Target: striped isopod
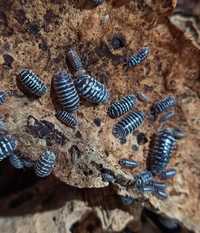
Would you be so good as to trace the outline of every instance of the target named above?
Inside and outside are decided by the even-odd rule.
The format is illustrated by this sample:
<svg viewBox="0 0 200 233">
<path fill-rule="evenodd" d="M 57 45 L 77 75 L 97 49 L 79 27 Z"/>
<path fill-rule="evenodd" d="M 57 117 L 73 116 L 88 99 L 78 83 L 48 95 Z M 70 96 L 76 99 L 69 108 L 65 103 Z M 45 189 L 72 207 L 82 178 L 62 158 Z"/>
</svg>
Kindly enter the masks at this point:
<svg viewBox="0 0 200 233">
<path fill-rule="evenodd" d="M 167 111 L 169 108 L 177 106 L 176 105 L 176 100 L 174 96 L 169 96 L 165 97 L 163 100 L 159 101 L 156 101 L 153 105 L 151 109 L 152 112 L 157 115 L 158 114 L 162 112 Z"/>
<path fill-rule="evenodd" d="M 4 91 L 0 91 L 0 105 L 4 104 L 6 100 L 7 93 Z"/>
<path fill-rule="evenodd" d="M 133 95 L 130 95 L 126 96 L 120 99 L 119 101 L 112 103 L 110 107 L 109 107 L 107 112 L 108 114 L 111 118 L 115 118 L 119 117 L 124 114 L 130 110 L 135 106 L 136 102 L 136 97 Z"/>
<path fill-rule="evenodd" d="M 143 190 L 144 187 L 150 187 L 152 186 L 151 183 L 153 179 L 153 176 L 151 172 L 146 170 L 142 172 L 137 175 L 136 175 L 135 179 L 135 183 L 136 187 L 140 190 Z"/>
<path fill-rule="evenodd" d="M 143 123 L 144 119 L 144 113 L 142 112 L 131 112 L 120 120 L 117 124 L 115 124 L 112 131 L 113 135 L 117 138 L 124 138 L 133 131 L 137 128 Z"/>
<path fill-rule="evenodd" d="M 147 47 L 145 47 L 141 49 L 133 55 L 127 59 L 127 66 L 128 68 L 135 67 L 135 66 L 140 64 L 141 63 L 145 60 L 149 53 L 149 48 Z"/>
<path fill-rule="evenodd" d="M 139 165 L 137 161 L 128 159 L 121 159 L 120 161 L 119 159 L 119 164 L 124 167 L 129 168 L 135 168 L 139 166 L 137 165 Z"/>
<path fill-rule="evenodd" d="M 63 111 L 58 111 L 55 116 L 57 117 L 57 119 L 66 125 L 72 127 L 72 128 L 76 127 L 78 123 L 76 117 L 70 113 Z"/>
<path fill-rule="evenodd" d="M 171 157 L 172 152 L 175 146 L 176 140 L 173 135 L 170 129 L 167 128 L 160 131 L 159 131 L 154 140 L 152 149 L 150 151 L 150 167 L 149 167 L 153 175 L 158 175 L 165 169 L 168 164 Z"/>
<path fill-rule="evenodd" d="M 154 190 L 165 190 L 167 187 L 167 185 L 163 183 L 155 181 L 153 181 L 152 184 L 154 188 Z"/>
<path fill-rule="evenodd" d="M 72 112 L 76 111 L 79 107 L 80 103 L 80 100 L 77 92 L 71 77 L 68 73 L 64 72 L 61 72 L 54 76 L 53 80 L 54 88 L 58 103 L 61 107 L 63 111 Z"/>
<path fill-rule="evenodd" d="M 26 90 L 30 92 L 33 95 L 37 97 L 41 97 L 43 95 L 47 92 L 47 87 L 45 83 L 35 74 L 30 70 L 28 69 L 24 69 L 19 73 L 19 77 L 20 81 Z"/>
<path fill-rule="evenodd" d="M 80 96 L 87 100 L 88 101 L 95 104 L 107 102 L 107 101 L 109 97 L 109 93 L 105 86 L 101 83 L 89 75 L 88 74 L 84 74 L 75 80 L 75 85 Z"/>
<path fill-rule="evenodd" d="M 76 51 L 75 49 L 71 48 L 67 51 L 67 52 L 66 56 L 69 63 L 75 73 L 80 71 L 84 71 L 83 65 L 80 57 Z"/>
<path fill-rule="evenodd" d="M 156 191 L 155 189 L 153 193 L 157 198 L 162 200 L 167 199 L 168 195 L 165 191 L 165 190 L 160 189 L 156 189 Z"/>
<path fill-rule="evenodd" d="M 173 178 L 176 174 L 176 169 L 172 168 L 170 169 L 169 169 L 162 171 L 160 175 L 160 179 L 164 180 Z"/>
<path fill-rule="evenodd" d="M 34 171 L 35 169 L 35 174 L 40 177 L 45 177 L 50 175 L 53 170 L 53 169 L 55 165 L 56 159 L 56 155 L 52 152 L 47 150 L 47 151 L 44 152 L 36 162 L 35 164 Z"/>
<path fill-rule="evenodd" d="M 0 135 L 0 161 L 1 161 L 11 154 L 16 148 L 17 144 L 17 142 L 15 138 L 11 136 Z"/>
</svg>

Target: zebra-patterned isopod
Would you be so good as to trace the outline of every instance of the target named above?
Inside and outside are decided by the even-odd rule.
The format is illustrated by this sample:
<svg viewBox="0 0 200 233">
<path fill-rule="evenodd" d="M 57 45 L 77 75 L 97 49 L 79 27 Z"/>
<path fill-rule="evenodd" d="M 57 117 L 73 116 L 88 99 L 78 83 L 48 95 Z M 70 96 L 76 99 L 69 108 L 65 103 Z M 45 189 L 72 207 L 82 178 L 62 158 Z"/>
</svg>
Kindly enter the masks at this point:
<svg viewBox="0 0 200 233">
<path fill-rule="evenodd" d="M 34 171 L 35 169 L 35 174 L 39 177 L 44 177 L 49 176 L 52 172 L 54 168 L 56 160 L 56 156 L 52 151 L 48 151 L 48 150 L 44 152 L 36 162 L 35 164 Z"/>
<path fill-rule="evenodd" d="M 79 107 L 80 103 L 80 100 L 77 92 L 72 79 L 71 77 L 68 73 L 64 72 L 61 72 L 54 76 L 53 80 L 54 88 L 58 103 L 61 107 L 63 111 L 72 112 L 76 111 Z"/>
<path fill-rule="evenodd" d="M 162 171 L 160 175 L 160 179 L 164 180 L 173 178 L 176 174 L 176 169 L 172 168 L 170 169 L 169 169 Z"/>
<path fill-rule="evenodd" d="M 145 186 L 149 184 L 151 184 L 149 183 L 153 180 L 153 176 L 151 172 L 147 170 L 143 171 L 137 175 L 136 174 L 135 181 L 136 186 Z"/>
<path fill-rule="evenodd" d="M 157 101 L 154 103 L 151 109 L 152 112 L 157 115 L 158 114 L 162 112 L 167 111 L 168 109 L 176 106 L 176 100 L 174 96 L 168 96 L 163 99 L 164 100 Z"/>
<path fill-rule="evenodd" d="M 107 112 L 108 114 L 111 118 L 115 118 L 119 117 L 124 114 L 130 110 L 135 106 L 136 102 L 136 96 L 132 95 L 127 95 L 129 96 L 126 96 L 122 98 L 118 101 L 111 104 L 111 106 L 109 107 Z"/>
<path fill-rule="evenodd" d="M 78 123 L 76 118 L 73 114 L 63 111 L 58 111 L 55 116 L 57 117 L 57 119 L 66 125 L 72 127 L 72 128 L 76 127 Z"/>
<path fill-rule="evenodd" d="M 43 81 L 34 73 L 31 70 L 27 69 L 23 69 L 19 74 L 18 76 L 21 83 L 28 92 L 33 95 L 37 97 L 41 97 L 43 95 L 47 92 L 47 87 Z"/>
<path fill-rule="evenodd" d="M 147 57 L 149 53 L 149 48 L 147 47 L 145 47 L 141 49 L 133 55 L 127 59 L 127 68 L 136 67 L 134 66 L 138 65 L 144 61 Z"/>
<path fill-rule="evenodd" d="M 121 159 L 120 161 L 119 159 L 119 164 L 124 167 L 129 168 L 135 168 L 139 166 L 137 165 L 139 165 L 137 161 L 128 159 Z"/>
<path fill-rule="evenodd" d="M 88 74 L 84 74 L 77 78 L 74 82 L 78 92 L 81 97 L 92 103 L 98 104 L 107 102 L 107 101 L 109 97 L 109 93 L 105 86 L 101 83 L 89 75 Z"/>
<path fill-rule="evenodd" d="M 142 112 L 132 112 L 122 118 L 118 123 L 114 125 L 112 132 L 115 137 L 118 138 L 124 138 L 133 131 L 137 128 L 143 123 L 144 119 L 144 113 Z"/>
<path fill-rule="evenodd" d="M 1 161 L 11 154 L 16 148 L 17 144 L 17 142 L 15 138 L 11 136 L 0 135 L 0 161 Z"/>
<path fill-rule="evenodd" d="M 158 175 L 165 169 L 169 162 L 171 157 L 171 155 L 176 143 L 176 140 L 173 135 L 170 129 L 166 128 L 158 132 L 158 133 L 155 137 L 152 148 L 150 150 L 150 155 L 149 153 L 150 159 L 150 170 L 153 174 L 154 175 Z"/>
</svg>

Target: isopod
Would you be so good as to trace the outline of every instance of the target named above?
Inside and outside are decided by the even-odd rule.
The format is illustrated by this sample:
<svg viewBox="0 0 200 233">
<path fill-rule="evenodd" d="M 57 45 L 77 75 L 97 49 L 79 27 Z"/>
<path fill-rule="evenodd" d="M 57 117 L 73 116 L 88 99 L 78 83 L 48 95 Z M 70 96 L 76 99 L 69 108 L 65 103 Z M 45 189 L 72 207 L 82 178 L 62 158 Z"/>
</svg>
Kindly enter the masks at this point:
<svg viewBox="0 0 200 233">
<path fill-rule="evenodd" d="M 53 80 L 54 88 L 58 104 L 61 106 L 62 110 L 68 112 L 72 112 L 76 111 L 79 107 L 80 103 L 80 100 L 76 89 L 74 85 L 73 81 L 71 77 L 72 76 L 65 72 L 60 72 L 54 76 Z"/>
<path fill-rule="evenodd" d="M 112 131 L 113 135 L 117 138 L 125 138 L 126 136 L 132 132 L 142 124 L 144 120 L 144 113 L 142 112 L 132 112 L 122 118 L 119 122 L 115 124 Z"/>
<path fill-rule="evenodd" d="M 130 110 L 135 106 L 136 102 L 136 97 L 133 95 L 130 95 L 126 96 L 120 99 L 119 101 L 112 103 L 110 107 L 109 107 L 107 112 L 108 114 L 111 118 L 115 118 L 119 117 L 124 114 Z"/>
<path fill-rule="evenodd" d="M 41 97 L 43 95 L 47 92 L 47 87 L 45 83 L 32 71 L 28 69 L 23 69 L 19 74 L 18 76 L 20 80 L 20 81 L 26 90 L 30 92 L 30 94 L 31 94 L 37 97 Z"/>
<path fill-rule="evenodd" d="M 40 157 L 36 162 L 34 167 L 35 173 L 38 177 L 45 177 L 49 176 L 52 172 L 54 168 L 56 160 L 56 156 L 52 151 L 46 150 Z"/>
</svg>

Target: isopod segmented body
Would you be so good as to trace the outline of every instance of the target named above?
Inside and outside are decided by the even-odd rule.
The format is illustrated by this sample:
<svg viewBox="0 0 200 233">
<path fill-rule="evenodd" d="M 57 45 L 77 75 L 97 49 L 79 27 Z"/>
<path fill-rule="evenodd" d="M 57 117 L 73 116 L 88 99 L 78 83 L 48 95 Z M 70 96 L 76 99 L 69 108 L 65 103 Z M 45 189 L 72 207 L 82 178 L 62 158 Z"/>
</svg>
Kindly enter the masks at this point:
<svg viewBox="0 0 200 233">
<path fill-rule="evenodd" d="M 151 110 L 154 114 L 158 114 L 162 112 L 167 111 L 169 108 L 177 106 L 176 105 L 176 100 L 174 96 L 168 96 L 164 98 L 164 99 L 160 101 L 156 101 L 153 105 L 151 109 Z"/>
<path fill-rule="evenodd" d="M 164 180 L 173 178 L 176 174 L 176 169 L 172 168 L 170 169 L 169 169 L 162 171 L 160 175 L 160 179 Z"/>
<path fill-rule="evenodd" d="M 82 70 L 82 71 L 84 70 L 82 62 L 80 57 L 76 51 L 75 49 L 71 48 L 67 51 L 67 59 L 74 72 L 77 72 Z"/>
<path fill-rule="evenodd" d="M 0 91 L 0 105 L 4 104 L 6 100 L 6 97 L 7 95 L 5 91 Z"/>
<path fill-rule="evenodd" d="M 80 103 L 80 100 L 77 92 L 72 79 L 70 75 L 65 72 L 61 72 L 54 76 L 53 81 L 54 88 L 58 103 L 61 107 L 63 111 L 72 112 L 76 111 L 79 107 Z"/>
<path fill-rule="evenodd" d="M 35 164 L 34 171 L 35 169 L 35 174 L 40 177 L 45 177 L 50 175 L 54 168 L 56 160 L 56 155 L 52 152 L 47 150 L 47 151 L 44 152 L 36 162 Z"/>
<path fill-rule="evenodd" d="M 110 107 L 109 107 L 107 112 L 108 114 L 111 118 L 115 118 L 119 117 L 130 110 L 135 106 L 136 102 L 136 97 L 133 95 L 129 95 L 127 96 L 126 96 L 122 98 L 117 102 L 112 103 Z"/>
<path fill-rule="evenodd" d="M 88 74 L 84 74 L 77 78 L 74 83 L 80 96 L 87 100 L 88 101 L 95 104 L 107 102 L 107 101 L 109 97 L 109 93 L 105 86 L 101 83 L 89 75 Z"/>
<path fill-rule="evenodd" d="M 72 128 L 76 127 L 78 123 L 76 117 L 70 113 L 63 111 L 58 111 L 55 116 L 57 117 L 57 119 L 66 125 L 72 127 Z"/>
<path fill-rule="evenodd" d="M 11 154 L 16 148 L 17 144 L 17 142 L 15 138 L 11 136 L 0 135 L 0 161 L 1 161 Z"/>
<path fill-rule="evenodd" d="M 141 49 L 136 53 L 130 57 L 128 58 L 127 62 L 127 66 L 128 68 L 135 67 L 137 65 L 138 65 L 144 61 L 147 57 L 149 53 L 149 48 L 147 47 L 145 47 Z"/>
<path fill-rule="evenodd" d="M 137 175 L 136 174 L 135 180 L 135 184 L 138 190 L 143 191 L 151 191 L 149 192 L 153 191 L 153 187 L 151 183 L 152 183 L 153 177 L 152 173 L 149 171 L 146 170 L 142 172 Z"/>
<path fill-rule="evenodd" d="M 118 123 L 114 125 L 112 132 L 115 137 L 118 138 L 124 138 L 133 131 L 137 128 L 143 123 L 144 119 L 144 113 L 142 112 L 132 112 L 122 118 Z"/>
<path fill-rule="evenodd" d="M 154 175 L 158 175 L 165 169 L 169 162 L 171 157 L 171 155 L 176 143 L 176 139 L 174 137 L 172 133 L 169 129 L 164 129 L 160 131 L 159 131 L 154 140 L 153 146 L 151 150 L 150 151 L 150 170 L 153 174 Z"/>
<path fill-rule="evenodd" d="M 127 168 L 135 168 L 139 166 L 137 165 L 139 165 L 137 161 L 128 159 L 122 159 L 118 161 L 120 162 L 118 163 L 122 166 L 123 166 Z"/>
<path fill-rule="evenodd" d="M 43 95 L 47 92 L 47 87 L 45 83 L 41 80 L 40 79 L 37 75 L 30 70 L 28 69 L 23 69 L 19 74 L 18 78 L 19 76 L 20 81 L 26 90 L 30 92 L 30 94 L 31 94 L 37 97 L 41 97 Z"/>
</svg>

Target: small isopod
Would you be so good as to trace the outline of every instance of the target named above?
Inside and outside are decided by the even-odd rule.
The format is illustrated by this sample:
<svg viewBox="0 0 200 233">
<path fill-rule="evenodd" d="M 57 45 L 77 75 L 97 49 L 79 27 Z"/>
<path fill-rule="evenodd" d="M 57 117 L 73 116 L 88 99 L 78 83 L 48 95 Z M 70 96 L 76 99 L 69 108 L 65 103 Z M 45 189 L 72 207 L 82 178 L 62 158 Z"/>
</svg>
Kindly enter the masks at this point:
<svg viewBox="0 0 200 233">
<path fill-rule="evenodd" d="M 136 97 L 133 95 L 130 95 L 126 96 L 120 99 L 119 101 L 112 103 L 110 107 L 109 107 L 107 112 L 108 114 L 111 118 L 115 118 L 119 117 L 124 114 L 130 110 L 135 106 L 136 102 Z"/>
<path fill-rule="evenodd" d="M 1 161 L 7 157 L 16 149 L 17 143 L 16 139 L 14 137 L 7 135 L 0 135 L 0 161 Z"/>
<path fill-rule="evenodd" d="M 154 114 L 158 115 L 160 113 L 167 111 L 168 109 L 176 106 L 176 100 L 174 96 L 168 96 L 163 99 L 155 102 L 151 108 L 151 110 Z"/>
<path fill-rule="evenodd" d="M 28 69 L 23 69 L 19 74 L 18 76 L 20 81 L 26 90 L 30 92 L 33 95 L 37 97 L 41 97 L 43 95 L 47 92 L 47 87 L 41 79 L 40 81 L 40 78 L 30 70 Z"/>
<path fill-rule="evenodd" d="M 132 112 L 122 118 L 119 122 L 115 124 L 112 131 L 113 135 L 117 138 L 125 138 L 126 136 L 132 132 L 142 124 L 144 120 L 144 113 L 142 112 Z"/>
<path fill-rule="evenodd" d="M 136 67 L 134 66 L 138 65 L 144 61 L 147 57 L 149 53 L 149 48 L 147 47 L 145 47 L 141 49 L 133 55 L 128 58 L 127 61 L 127 68 Z"/>
<path fill-rule="evenodd" d="M 85 72 L 81 59 L 77 52 L 74 48 L 70 48 L 67 52 L 67 59 L 70 65 L 75 73 L 76 75 L 77 73 L 78 72 Z"/>
<path fill-rule="evenodd" d="M 137 165 L 139 165 L 137 161 L 128 159 L 122 159 L 118 161 L 120 162 L 118 163 L 122 166 L 123 166 L 127 168 L 135 168 L 139 166 Z"/>
<path fill-rule="evenodd" d="M 48 150 L 46 150 L 35 163 L 35 168 L 34 166 L 35 174 L 39 177 L 45 177 L 49 176 L 52 172 L 54 168 L 56 160 L 56 155 L 52 152 Z"/>
<path fill-rule="evenodd" d="M 78 122 L 76 118 L 73 114 L 63 111 L 58 111 L 55 116 L 56 116 L 58 120 L 59 120 L 66 125 L 69 126 L 73 128 L 77 126 Z"/>
<path fill-rule="evenodd" d="M 151 183 L 153 179 L 153 176 L 151 172 L 146 170 L 142 172 L 137 175 L 136 174 L 135 180 L 135 184 L 138 189 L 138 190 L 142 190 L 143 191 L 145 187 L 149 188 L 150 190 L 151 185 L 152 187 Z"/>
<path fill-rule="evenodd" d="M 164 180 L 173 178 L 176 174 L 176 169 L 172 168 L 170 169 L 169 169 L 162 171 L 160 175 L 160 179 Z"/>
</svg>

